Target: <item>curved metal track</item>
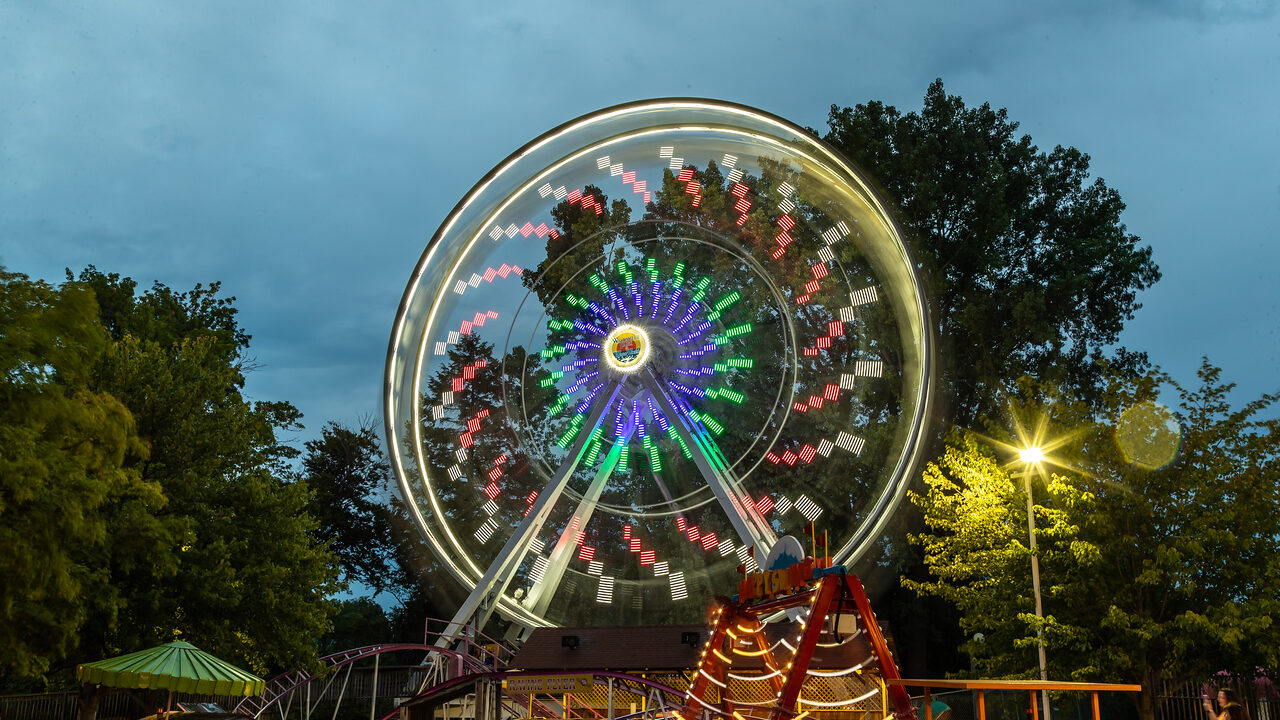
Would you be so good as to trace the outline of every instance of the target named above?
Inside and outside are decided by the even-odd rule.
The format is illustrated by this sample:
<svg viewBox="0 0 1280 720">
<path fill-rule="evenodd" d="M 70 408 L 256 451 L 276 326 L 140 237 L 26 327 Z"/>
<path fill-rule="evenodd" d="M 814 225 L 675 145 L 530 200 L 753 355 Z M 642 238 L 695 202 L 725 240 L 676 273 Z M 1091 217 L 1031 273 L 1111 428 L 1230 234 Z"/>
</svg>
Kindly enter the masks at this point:
<svg viewBox="0 0 1280 720">
<path fill-rule="evenodd" d="M 302 670 L 296 670 L 280 674 L 267 681 L 263 695 L 244 699 L 234 708 L 233 713 L 244 714 L 257 718 L 268 708 L 278 703 L 300 687 L 318 678 L 315 674 Z M 455 651 L 422 644 L 381 644 L 346 650 L 319 659 L 328 671 L 346 666 L 363 659 L 389 652 L 409 650 L 438 653 L 455 657 L 467 657 Z"/>
</svg>

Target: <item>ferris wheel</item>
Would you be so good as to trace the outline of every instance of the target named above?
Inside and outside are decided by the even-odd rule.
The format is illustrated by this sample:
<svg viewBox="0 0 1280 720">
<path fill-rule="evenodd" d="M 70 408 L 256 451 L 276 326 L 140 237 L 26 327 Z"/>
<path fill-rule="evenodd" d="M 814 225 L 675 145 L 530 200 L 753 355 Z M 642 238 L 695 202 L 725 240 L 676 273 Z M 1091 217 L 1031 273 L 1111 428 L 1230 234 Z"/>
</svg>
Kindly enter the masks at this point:
<svg viewBox="0 0 1280 720">
<path fill-rule="evenodd" d="M 708 598 L 733 584 L 739 564 L 754 570 L 779 537 L 818 525 L 836 562 L 851 563 L 869 553 L 902 496 L 919 452 L 930 407 L 931 342 L 924 292 L 897 225 L 862 173 L 802 128 L 756 109 L 707 99 L 662 99 L 616 106 L 573 120 L 532 141 L 486 175 L 456 206 L 427 245 L 404 292 L 389 345 L 384 402 L 392 467 L 418 527 L 444 567 L 470 594 L 456 618 L 485 620 L 493 610 L 524 626 L 671 623 L 701 619 Z"/>
</svg>

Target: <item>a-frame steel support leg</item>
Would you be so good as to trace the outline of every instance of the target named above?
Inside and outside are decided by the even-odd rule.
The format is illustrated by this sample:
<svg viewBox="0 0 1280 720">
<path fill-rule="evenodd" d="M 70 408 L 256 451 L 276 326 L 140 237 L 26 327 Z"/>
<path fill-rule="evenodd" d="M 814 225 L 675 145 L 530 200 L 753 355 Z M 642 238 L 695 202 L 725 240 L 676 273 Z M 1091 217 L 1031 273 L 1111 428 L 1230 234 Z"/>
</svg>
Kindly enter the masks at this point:
<svg viewBox="0 0 1280 720">
<path fill-rule="evenodd" d="M 792 663 L 776 705 L 771 714 L 772 720 L 789 720 L 796 715 L 796 703 L 824 626 L 824 621 L 834 601 L 838 597 L 840 590 L 839 578 L 835 575 L 822 578 L 808 620 L 801 634 Z"/>
<path fill-rule="evenodd" d="M 704 708 L 716 711 L 715 707 L 706 701 L 704 696 L 711 681 L 708 677 L 714 677 L 720 682 L 727 682 L 727 668 L 731 662 L 728 656 L 723 655 L 722 649 L 730 627 L 738 618 L 733 605 L 723 605 L 718 609 L 716 623 L 704 648 L 698 672 L 690 686 L 681 716 L 687 720 L 700 717 Z M 721 687 L 720 696 L 723 700 L 727 695 L 726 688 Z M 708 665 L 712 671 L 707 672 Z"/>
<path fill-rule="evenodd" d="M 854 574 L 845 576 L 846 588 L 854 601 L 862 626 L 867 634 L 869 644 L 875 657 L 881 676 L 886 680 L 901 679 L 900 675 L 860 580 Z M 900 685 L 888 685 L 888 693 L 893 703 L 895 714 L 898 718 L 915 717 L 906 688 Z"/>
</svg>

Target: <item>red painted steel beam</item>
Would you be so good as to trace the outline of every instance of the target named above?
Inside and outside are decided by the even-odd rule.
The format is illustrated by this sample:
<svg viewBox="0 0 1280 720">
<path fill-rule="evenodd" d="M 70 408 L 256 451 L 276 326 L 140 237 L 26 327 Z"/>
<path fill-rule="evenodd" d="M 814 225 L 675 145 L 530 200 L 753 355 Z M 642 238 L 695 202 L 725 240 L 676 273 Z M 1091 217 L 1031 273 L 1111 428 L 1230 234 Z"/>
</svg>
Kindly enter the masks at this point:
<svg viewBox="0 0 1280 720">
<path fill-rule="evenodd" d="M 862 625 L 866 633 L 882 677 L 886 680 L 895 680 L 901 678 L 860 580 L 855 575 L 845 575 L 845 588 L 852 596 L 858 611 Z M 905 687 L 898 685 L 888 685 L 888 691 L 895 710 L 895 716 L 901 719 L 915 720 L 916 716 Z"/>
</svg>

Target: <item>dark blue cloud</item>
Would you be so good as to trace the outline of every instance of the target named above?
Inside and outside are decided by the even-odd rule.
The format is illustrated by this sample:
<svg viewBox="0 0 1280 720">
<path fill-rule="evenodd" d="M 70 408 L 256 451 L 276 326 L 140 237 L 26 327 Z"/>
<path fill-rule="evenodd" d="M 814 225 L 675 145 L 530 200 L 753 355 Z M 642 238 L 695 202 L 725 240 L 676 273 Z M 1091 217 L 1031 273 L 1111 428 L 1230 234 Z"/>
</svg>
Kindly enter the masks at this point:
<svg viewBox="0 0 1280 720">
<path fill-rule="evenodd" d="M 218 279 L 237 298 L 260 365 L 247 388 L 255 398 L 288 398 L 305 410 L 310 428 L 377 412 L 386 339 L 407 277 L 434 228 L 474 181 L 523 142 L 569 118 L 615 102 L 663 95 L 701 95 L 745 102 L 817 128 L 830 107 L 880 99 L 910 111 L 936 76 L 969 102 L 1005 106 L 1042 147 L 1072 144 L 1092 154 L 1095 172 L 1126 197 L 1128 228 L 1153 245 L 1166 278 L 1151 291 L 1123 339 L 1187 381 L 1205 353 L 1241 383 L 1241 397 L 1276 389 L 1280 318 L 1273 283 L 1280 209 L 1277 77 L 1280 26 L 1276 2 L 896 3 L 682 3 L 662 1 L 632 7 L 580 2 L 559 5 L 439 3 L 29 3 L 0 6 L 0 258 L 11 269 L 51 279 L 86 264 L 179 288 Z"/>
</svg>

